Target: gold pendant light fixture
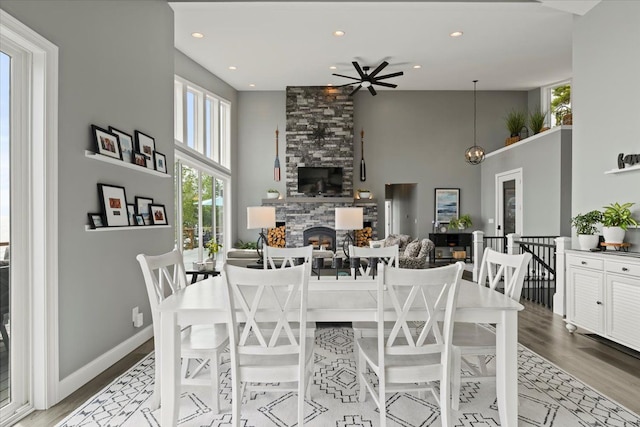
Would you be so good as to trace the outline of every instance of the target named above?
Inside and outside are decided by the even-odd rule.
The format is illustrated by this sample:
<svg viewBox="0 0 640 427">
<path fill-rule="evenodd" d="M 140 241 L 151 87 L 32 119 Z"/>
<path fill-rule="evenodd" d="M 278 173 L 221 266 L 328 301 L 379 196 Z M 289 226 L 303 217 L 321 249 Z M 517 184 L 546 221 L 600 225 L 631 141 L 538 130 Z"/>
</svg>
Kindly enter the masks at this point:
<svg viewBox="0 0 640 427">
<path fill-rule="evenodd" d="M 479 80 L 473 80 L 474 86 L 474 145 L 465 151 L 465 159 L 467 163 L 474 165 L 480 164 L 484 160 L 485 154 L 485 149 L 477 145 L 477 131 L 476 127 L 477 119 L 477 110 L 476 106 L 477 104 L 476 99 L 477 95 L 476 90 L 476 85 Z"/>
</svg>

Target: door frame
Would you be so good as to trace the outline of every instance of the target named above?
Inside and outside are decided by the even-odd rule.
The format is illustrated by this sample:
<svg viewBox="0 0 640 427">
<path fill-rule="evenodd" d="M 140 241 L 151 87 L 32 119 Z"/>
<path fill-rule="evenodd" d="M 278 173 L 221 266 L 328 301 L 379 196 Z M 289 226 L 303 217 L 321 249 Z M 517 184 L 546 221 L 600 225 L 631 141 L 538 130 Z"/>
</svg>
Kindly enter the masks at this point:
<svg viewBox="0 0 640 427">
<path fill-rule="evenodd" d="M 502 186 L 505 181 L 515 180 L 516 188 L 516 218 L 515 233 L 521 235 L 523 232 L 523 167 L 499 173 L 495 175 L 495 236 L 504 236 L 504 229 L 503 208 L 504 204 Z"/>
</svg>

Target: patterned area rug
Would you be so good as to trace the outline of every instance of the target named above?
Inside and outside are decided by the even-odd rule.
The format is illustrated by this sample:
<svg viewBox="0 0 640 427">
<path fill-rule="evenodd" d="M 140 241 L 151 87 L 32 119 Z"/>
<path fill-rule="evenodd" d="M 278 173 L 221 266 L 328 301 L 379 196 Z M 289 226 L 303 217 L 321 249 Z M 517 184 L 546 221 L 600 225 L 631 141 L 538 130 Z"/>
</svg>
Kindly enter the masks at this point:
<svg viewBox="0 0 640 427">
<path fill-rule="evenodd" d="M 523 346 L 519 346 L 519 426 L 591 427 L 598 426 L 640 427 L 640 417 L 582 383 Z M 359 403 L 357 397 L 358 388 L 353 350 L 353 331 L 349 328 L 319 328 L 316 332 L 316 367 L 311 390 L 313 401 L 306 401 L 305 422 L 306 426 L 370 427 L 379 425 L 379 415 L 370 396 L 364 403 Z M 148 407 L 153 381 L 154 357 L 152 353 L 80 407 L 57 426 L 61 427 L 90 426 L 158 426 L 159 410 L 153 411 Z M 242 425 L 246 427 L 280 427 L 296 425 L 296 393 L 275 392 L 245 392 L 242 408 Z M 203 388 L 183 388 L 180 399 L 179 425 L 183 427 L 214 427 L 230 425 L 230 371 L 228 363 L 221 366 L 221 393 L 224 399 L 220 415 L 212 415 L 210 409 L 210 392 Z M 491 427 L 500 425 L 495 392 L 495 381 L 463 383 L 461 409 L 455 413 L 458 420 L 455 426 Z M 397 393 L 388 395 L 388 426 L 440 426 L 439 408 L 433 396 L 428 392 L 423 399 L 414 394 Z"/>
</svg>

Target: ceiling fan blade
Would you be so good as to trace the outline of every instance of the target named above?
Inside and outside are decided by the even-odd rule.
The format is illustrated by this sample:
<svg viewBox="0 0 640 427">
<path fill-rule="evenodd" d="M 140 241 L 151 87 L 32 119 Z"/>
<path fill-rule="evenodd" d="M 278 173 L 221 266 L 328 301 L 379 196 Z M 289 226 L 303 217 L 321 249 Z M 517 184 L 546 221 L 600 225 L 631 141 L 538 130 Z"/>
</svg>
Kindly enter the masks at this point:
<svg viewBox="0 0 640 427">
<path fill-rule="evenodd" d="M 369 74 L 369 76 L 373 78 L 375 76 L 383 69 L 388 65 L 388 63 L 387 61 L 383 61 L 376 69 Z"/>
<path fill-rule="evenodd" d="M 341 85 L 334 85 L 330 87 L 337 88 L 349 86 L 356 84 L 361 84 L 358 82 L 351 82 L 353 83 L 348 83 Z"/>
<path fill-rule="evenodd" d="M 360 81 L 360 78 L 353 77 L 340 74 L 332 73 L 332 75 L 342 77 L 351 79 Z"/>
<path fill-rule="evenodd" d="M 370 93 L 371 93 L 374 97 L 377 93 L 373 87 L 374 86 L 369 86 L 368 89 Z"/>
<path fill-rule="evenodd" d="M 364 79 L 365 77 L 365 75 L 363 71 L 359 65 L 356 61 L 352 61 L 352 63 L 354 67 L 358 73 L 361 79 Z"/>
<path fill-rule="evenodd" d="M 388 83 L 384 82 L 381 82 L 373 81 L 372 84 L 387 87 L 395 88 L 398 86 L 395 84 Z"/>
<path fill-rule="evenodd" d="M 393 73 L 381 76 L 375 77 L 374 81 L 375 80 L 379 80 L 394 77 L 401 76 L 404 74 L 401 70 L 400 72 Z"/>
<path fill-rule="evenodd" d="M 349 96 L 353 96 L 359 89 L 360 91 L 361 86 L 359 83 L 354 90 L 349 94 Z"/>
</svg>

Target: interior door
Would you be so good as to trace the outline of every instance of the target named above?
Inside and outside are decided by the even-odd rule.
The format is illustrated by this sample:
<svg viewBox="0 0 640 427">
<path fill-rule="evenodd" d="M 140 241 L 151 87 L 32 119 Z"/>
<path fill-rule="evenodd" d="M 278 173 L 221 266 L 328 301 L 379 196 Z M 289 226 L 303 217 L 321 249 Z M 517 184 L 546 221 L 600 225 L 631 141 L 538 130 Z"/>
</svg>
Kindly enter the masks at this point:
<svg viewBox="0 0 640 427">
<path fill-rule="evenodd" d="M 522 203 L 523 199 L 522 188 L 522 168 L 502 173 L 496 175 L 496 236 L 505 236 L 512 233 L 523 234 L 523 217 Z"/>
</svg>

